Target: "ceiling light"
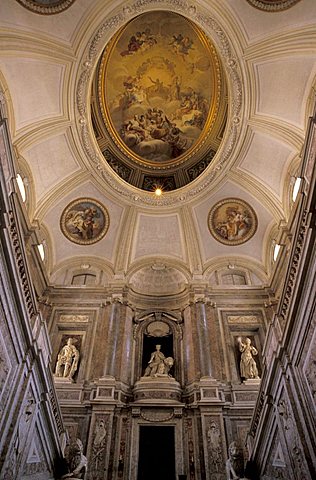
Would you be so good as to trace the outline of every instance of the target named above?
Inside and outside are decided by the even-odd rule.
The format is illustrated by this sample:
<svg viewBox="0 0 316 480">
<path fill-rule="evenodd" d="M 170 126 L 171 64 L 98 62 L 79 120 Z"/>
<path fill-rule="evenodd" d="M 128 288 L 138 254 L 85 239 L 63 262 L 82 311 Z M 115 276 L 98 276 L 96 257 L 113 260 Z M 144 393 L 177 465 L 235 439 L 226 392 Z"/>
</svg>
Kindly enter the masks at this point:
<svg viewBox="0 0 316 480">
<path fill-rule="evenodd" d="M 155 195 L 157 196 L 161 196 L 162 194 L 162 189 L 158 187 L 155 189 Z"/>
<path fill-rule="evenodd" d="M 295 180 L 295 181 L 292 194 L 292 198 L 293 202 L 295 202 L 300 188 L 302 178 L 298 177 Z"/>
<path fill-rule="evenodd" d="M 20 174 L 17 174 L 16 179 L 18 186 L 22 199 L 23 202 L 27 201 L 26 200 L 26 192 L 25 188 L 24 183 Z"/>
<path fill-rule="evenodd" d="M 40 256 L 43 262 L 45 258 L 45 253 L 43 244 L 41 243 L 42 244 L 38 244 L 37 246 Z"/>
<path fill-rule="evenodd" d="M 274 249 L 273 256 L 273 260 L 276 261 L 280 250 L 281 246 L 280 244 L 275 244 Z"/>
</svg>

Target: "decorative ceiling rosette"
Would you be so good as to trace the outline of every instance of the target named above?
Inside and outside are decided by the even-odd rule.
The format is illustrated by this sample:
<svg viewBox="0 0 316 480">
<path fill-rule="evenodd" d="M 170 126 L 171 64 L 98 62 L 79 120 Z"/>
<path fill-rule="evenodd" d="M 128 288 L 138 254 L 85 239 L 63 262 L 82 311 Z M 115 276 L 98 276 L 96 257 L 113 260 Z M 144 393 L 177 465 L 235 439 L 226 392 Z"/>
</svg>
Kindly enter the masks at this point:
<svg viewBox="0 0 316 480">
<path fill-rule="evenodd" d="M 255 234 L 258 223 L 256 213 L 250 205 L 241 199 L 231 198 L 227 198 L 216 203 L 209 212 L 208 221 L 208 225 L 210 232 L 215 239 L 221 243 L 227 245 L 239 245 L 244 243 L 250 239 Z"/>
<path fill-rule="evenodd" d="M 21 5 L 35 13 L 44 15 L 48 15 L 57 14 L 62 12 L 68 8 L 73 4 L 75 0 L 17 0 Z"/>
<path fill-rule="evenodd" d="M 247 2 L 256 8 L 267 12 L 277 12 L 288 9 L 289 8 L 293 6 L 301 0 L 247 0 Z"/>
<path fill-rule="evenodd" d="M 63 211 L 60 222 L 60 226 L 63 233 L 68 239 L 74 243 L 81 245 L 90 245 L 96 243 L 104 237 L 109 227 L 109 215 L 106 208 L 97 201 L 89 198 L 80 198 L 70 203 Z"/>
</svg>

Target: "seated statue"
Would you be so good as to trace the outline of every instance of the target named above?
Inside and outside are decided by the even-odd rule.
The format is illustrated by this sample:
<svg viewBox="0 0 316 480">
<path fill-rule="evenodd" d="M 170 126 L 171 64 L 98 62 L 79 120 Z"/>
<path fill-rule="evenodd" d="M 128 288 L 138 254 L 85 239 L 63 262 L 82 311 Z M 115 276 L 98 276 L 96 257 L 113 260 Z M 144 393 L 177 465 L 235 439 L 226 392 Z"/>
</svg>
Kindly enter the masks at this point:
<svg viewBox="0 0 316 480">
<path fill-rule="evenodd" d="M 226 462 L 226 470 L 227 480 L 248 480 L 244 476 L 244 458 L 242 448 L 238 445 L 236 441 L 234 441 L 229 445 L 228 454 L 228 459 Z"/>
<path fill-rule="evenodd" d="M 60 377 L 68 378 L 72 380 L 73 376 L 76 371 L 78 366 L 79 356 L 79 352 L 73 343 L 73 339 L 69 338 L 66 344 L 60 351 L 58 355 L 57 360 L 55 372 L 55 376 Z"/>
<path fill-rule="evenodd" d="M 146 369 L 144 375 L 145 376 L 157 377 L 162 376 L 170 376 L 169 371 L 173 365 L 174 361 L 172 357 L 165 357 L 163 353 L 160 350 L 162 345 L 156 345 L 156 350 L 152 353 Z"/>
<path fill-rule="evenodd" d="M 60 478 L 63 479 L 69 478 L 73 480 L 80 480 L 84 479 L 87 467 L 87 458 L 83 454 L 83 446 L 81 441 L 78 437 L 73 444 L 71 444 L 69 448 L 68 461 L 68 468 L 69 472 Z"/>
</svg>

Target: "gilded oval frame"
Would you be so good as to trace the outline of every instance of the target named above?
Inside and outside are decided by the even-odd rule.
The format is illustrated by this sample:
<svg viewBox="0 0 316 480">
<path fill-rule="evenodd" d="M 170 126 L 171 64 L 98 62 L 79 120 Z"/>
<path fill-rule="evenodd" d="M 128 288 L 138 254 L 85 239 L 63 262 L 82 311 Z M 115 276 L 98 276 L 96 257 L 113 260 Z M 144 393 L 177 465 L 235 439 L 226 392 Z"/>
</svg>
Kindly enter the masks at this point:
<svg viewBox="0 0 316 480">
<path fill-rule="evenodd" d="M 211 134 L 212 126 L 216 120 L 218 111 L 222 85 L 221 71 L 218 56 L 214 45 L 198 25 L 194 23 L 187 18 L 177 13 L 171 12 L 167 12 L 168 15 L 174 18 L 192 31 L 199 42 L 199 48 L 207 53 L 205 65 L 201 59 L 200 68 L 206 68 L 207 60 L 209 61 L 209 70 L 212 74 L 207 76 L 209 76 L 209 86 L 212 86 L 212 96 L 210 92 L 210 102 L 207 112 L 207 116 L 200 133 L 196 140 L 185 152 L 165 161 L 153 161 L 142 156 L 131 149 L 122 139 L 116 126 L 113 121 L 107 96 L 109 78 L 110 64 L 113 56 L 117 55 L 119 42 L 123 43 L 123 41 L 129 37 L 133 27 L 135 28 L 142 21 L 150 23 L 148 19 L 154 15 L 161 15 L 166 16 L 166 11 L 155 11 L 141 14 L 131 20 L 120 29 L 109 42 L 102 56 L 100 64 L 98 82 L 98 92 L 100 108 L 105 126 L 110 135 L 111 139 L 121 152 L 136 163 L 156 168 L 170 168 L 182 164 L 187 159 L 199 151 Z M 166 68 L 170 68 L 171 61 L 165 57 Z M 134 55 L 128 56 L 135 62 L 137 55 L 137 51 Z M 144 61 L 140 67 L 150 59 L 143 57 Z M 187 54 L 190 55 L 190 48 Z"/>
</svg>

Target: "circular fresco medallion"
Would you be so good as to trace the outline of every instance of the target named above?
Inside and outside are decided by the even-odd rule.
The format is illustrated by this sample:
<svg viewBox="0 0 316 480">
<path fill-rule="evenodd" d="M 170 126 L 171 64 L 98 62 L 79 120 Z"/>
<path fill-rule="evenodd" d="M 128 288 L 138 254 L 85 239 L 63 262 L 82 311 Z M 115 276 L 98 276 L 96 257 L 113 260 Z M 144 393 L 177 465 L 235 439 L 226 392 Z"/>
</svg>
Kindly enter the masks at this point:
<svg viewBox="0 0 316 480">
<path fill-rule="evenodd" d="M 301 0 L 247 0 L 251 5 L 261 10 L 268 12 L 276 12 L 284 10 L 289 8 L 293 6 Z"/>
<path fill-rule="evenodd" d="M 226 245 L 239 245 L 249 240 L 254 234 L 257 228 L 257 217 L 252 207 L 242 200 L 234 198 L 229 198 L 221 201 L 214 205 L 212 209 L 210 210 L 208 218 L 208 226 L 211 233 L 216 240 Z"/>
<path fill-rule="evenodd" d="M 75 0 L 17 0 L 21 5 L 34 12 L 39 14 L 48 15 L 60 13 L 68 8 L 73 4 Z"/>
<path fill-rule="evenodd" d="M 64 235 L 72 242 L 82 245 L 90 245 L 99 241 L 106 233 L 109 227 L 109 215 L 105 207 L 95 200 L 88 198 L 81 198 L 70 203 L 63 211 L 60 222 L 61 229 Z"/>
<path fill-rule="evenodd" d="M 155 11 L 138 16 L 123 27 L 111 41 L 104 52 L 100 65 L 98 84 L 98 95 L 105 127 L 120 150 L 134 161 L 154 167 L 177 165 L 198 151 L 210 134 L 217 116 L 222 82 L 218 58 L 214 46 L 201 30 L 193 23 L 180 15 L 170 12 Z"/>
</svg>

